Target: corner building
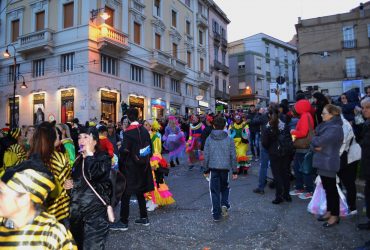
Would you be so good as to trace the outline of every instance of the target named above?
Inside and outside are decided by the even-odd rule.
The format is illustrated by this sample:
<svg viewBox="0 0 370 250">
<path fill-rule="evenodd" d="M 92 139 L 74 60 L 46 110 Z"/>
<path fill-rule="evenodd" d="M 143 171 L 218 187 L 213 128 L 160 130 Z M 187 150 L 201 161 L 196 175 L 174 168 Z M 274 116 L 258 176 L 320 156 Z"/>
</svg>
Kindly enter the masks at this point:
<svg viewBox="0 0 370 250">
<path fill-rule="evenodd" d="M 1 1 L 0 8 L 5 10 L 1 13 L 0 42 L 0 51 L 5 51 L 7 47 L 11 57 L 7 58 L 0 56 L 0 127 L 10 121 L 12 116 L 14 69 L 13 55 L 15 46 L 17 85 L 14 110 L 17 126 L 35 124 L 38 109 L 43 112 L 46 120 L 57 120 L 57 122 L 70 122 L 76 116 L 82 123 L 90 119 L 119 121 L 122 115 L 121 105 L 125 104 L 139 109 L 139 114 L 142 119 L 160 118 L 170 115 L 186 115 L 214 111 L 215 105 L 213 81 L 211 80 L 208 44 L 209 30 L 208 19 L 209 9 L 214 3 L 209 0 L 174 0 L 61 0 L 55 1 L 41 0 L 37 1 L 20 0 L 9 3 Z M 24 79 L 28 89 L 20 88 Z M 103 12 L 109 15 L 108 20 L 101 17 Z M 198 104 L 201 97 L 202 107 Z"/>
</svg>

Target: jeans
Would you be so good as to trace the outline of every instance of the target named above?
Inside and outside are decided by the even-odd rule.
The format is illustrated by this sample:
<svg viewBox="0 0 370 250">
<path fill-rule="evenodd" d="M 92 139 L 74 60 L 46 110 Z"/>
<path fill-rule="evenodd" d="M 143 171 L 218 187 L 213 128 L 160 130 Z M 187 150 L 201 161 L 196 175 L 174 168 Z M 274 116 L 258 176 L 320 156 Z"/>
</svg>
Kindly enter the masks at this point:
<svg viewBox="0 0 370 250">
<path fill-rule="evenodd" d="M 121 204 L 121 208 L 120 215 L 122 223 L 127 224 L 128 224 L 129 213 L 129 209 L 130 199 L 131 195 L 125 194 L 122 195 Z M 136 194 L 136 195 L 138 202 L 140 213 L 140 218 L 145 218 L 149 217 L 147 215 L 146 203 L 145 199 L 144 194 Z"/>
<path fill-rule="evenodd" d="M 255 157 L 255 156 L 259 157 L 260 155 L 260 132 L 250 132 L 250 143 L 252 155 Z"/>
<path fill-rule="evenodd" d="M 229 186 L 228 179 L 229 175 L 228 174 L 229 170 L 217 170 L 211 169 L 210 174 L 210 182 L 209 187 L 211 195 L 212 209 L 213 218 L 215 219 L 219 219 L 221 215 L 221 206 L 225 206 L 228 208 L 230 207 L 229 202 Z M 221 195 L 221 200 L 220 197 L 220 193 Z"/>
<path fill-rule="evenodd" d="M 267 149 L 265 149 L 261 144 L 261 152 L 259 176 L 259 182 L 258 187 L 260 190 L 264 190 L 266 183 L 267 173 L 267 169 L 269 165 L 269 155 Z"/>
<path fill-rule="evenodd" d="M 301 190 L 305 189 L 306 192 L 313 192 L 314 190 L 314 178 L 312 174 L 303 174 L 303 173 L 299 171 L 301 165 L 303 164 L 305 153 L 295 153 L 294 158 L 294 165 L 295 183 L 295 189 Z"/>
</svg>

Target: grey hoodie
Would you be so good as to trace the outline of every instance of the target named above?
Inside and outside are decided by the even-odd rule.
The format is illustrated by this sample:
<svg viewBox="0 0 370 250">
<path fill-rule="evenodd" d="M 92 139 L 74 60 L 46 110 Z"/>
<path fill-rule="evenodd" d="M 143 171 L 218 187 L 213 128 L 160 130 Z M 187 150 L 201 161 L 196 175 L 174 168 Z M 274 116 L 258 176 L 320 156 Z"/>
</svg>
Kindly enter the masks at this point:
<svg viewBox="0 0 370 250">
<path fill-rule="evenodd" d="M 236 151 L 234 142 L 232 138 L 230 138 L 226 132 L 222 130 L 212 130 L 211 134 L 210 134 L 205 143 L 204 152 L 204 166 L 207 172 L 209 169 L 232 170 L 233 174 L 237 172 Z"/>
</svg>

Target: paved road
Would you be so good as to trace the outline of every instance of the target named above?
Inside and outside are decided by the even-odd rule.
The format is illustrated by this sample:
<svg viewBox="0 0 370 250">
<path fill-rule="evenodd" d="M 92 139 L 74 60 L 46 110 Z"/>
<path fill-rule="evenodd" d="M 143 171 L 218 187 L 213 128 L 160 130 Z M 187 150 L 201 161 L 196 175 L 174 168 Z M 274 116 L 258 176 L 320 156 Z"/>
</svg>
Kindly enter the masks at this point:
<svg viewBox="0 0 370 250">
<path fill-rule="evenodd" d="M 171 169 L 167 182 L 177 202 L 169 207 L 160 208 L 149 214 L 151 225 L 146 227 L 136 225 L 132 222 L 138 215 L 138 207 L 134 203 L 131 208 L 131 221 L 127 232 L 110 232 L 106 249 L 226 249 L 352 249 L 370 239 L 370 233 L 356 231 L 355 226 L 358 218 L 356 217 L 342 219 L 341 223 L 336 227 L 328 229 L 322 227 L 322 223 L 315 220 L 313 216 L 306 212 L 307 202 L 294 197 L 292 203 L 284 203 L 280 205 L 274 205 L 270 202 L 274 199 L 274 190 L 267 188 L 265 195 L 256 195 L 251 191 L 256 187 L 258 164 L 254 163 L 249 176 L 241 176 L 237 181 L 231 181 L 231 193 L 230 198 L 231 208 L 229 218 L 217 223 L 213 222 L 210 210 L 211 206 L 208 189 L 208 183 L 197 168 L 189 172 L 184 164 Z"/>
</svg>

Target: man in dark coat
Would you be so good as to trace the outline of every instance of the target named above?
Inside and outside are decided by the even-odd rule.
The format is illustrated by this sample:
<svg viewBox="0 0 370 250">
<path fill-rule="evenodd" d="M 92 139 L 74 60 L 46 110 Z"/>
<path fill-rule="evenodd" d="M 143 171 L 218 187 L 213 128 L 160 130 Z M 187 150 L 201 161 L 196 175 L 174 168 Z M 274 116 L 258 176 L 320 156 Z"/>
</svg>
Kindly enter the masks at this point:
<svg viewBox="0 0 370 250">
<path fill-rule="evenodd" d="M 360 139 L 361 151 L 361 164 L 360 162 L 361 170 L 361 176 L 366 180 L 365 188 L 364 193 L 365 191 L 365 198 L 367 211 L 368 222 L 363 224 L 359 224 L 357 228 L 365 230 L 370 230 L 370 96 L 361 101 L 361 105 L 363 109 L 363 114 L 366 120 L 363 126 L 362 135 Z M 370 248 L 370 241 L 367 243 Z"/>
<path fill-rule="evenodd" d="M 125 131 L 125 135 L 123 139 L 122 145 L 119 151 L 119 164 L 120 170 L 125 178 L 125 189 L 121 199 L 121 204 L 120 221 L 111 227 L 112 230 L 119 230 L 124 231 L 128 229 L 129 205 L 131 195 L 135 194 L 137 198 L 140 211 L 140 218 L 135 220 L 135 224 L 140 224 L 146 226 L 150 225 L 147 213 L 145 197 L 144 196 L 145 193 L 154 190 L 154 186 L 152 172 L 150 165 L 151 140 L 148 131 L 138 123 L 138 110 L 134 108 L 127 109 L 127 116 L 130 123 L 129 127 Z"/>
</svg>

